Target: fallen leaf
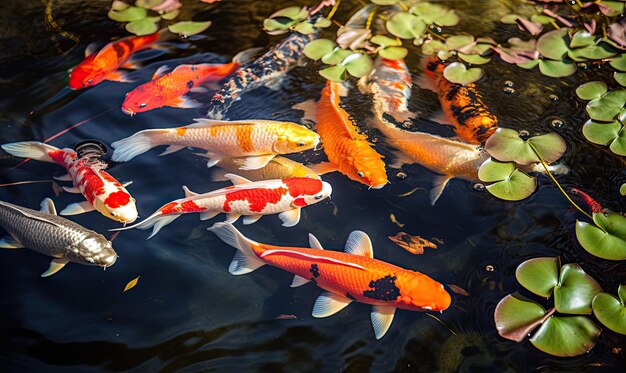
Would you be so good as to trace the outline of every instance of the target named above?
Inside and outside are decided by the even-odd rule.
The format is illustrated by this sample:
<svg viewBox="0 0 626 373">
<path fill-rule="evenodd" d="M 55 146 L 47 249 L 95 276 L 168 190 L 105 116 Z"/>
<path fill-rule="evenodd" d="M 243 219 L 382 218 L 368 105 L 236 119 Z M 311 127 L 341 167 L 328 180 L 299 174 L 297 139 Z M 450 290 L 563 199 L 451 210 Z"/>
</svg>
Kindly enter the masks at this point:
<svg viewBox="0 0 626 373">
<path fill-rule="evenodd" d="M 136 286 L 140 277 L 141 276 L 138 276 L 132 280 L 130 282 L 129 281 L 125 287 L 123 292 L 125 292 L 131 289 Z"/>
<path fill-rule="evenodd" d="M 451 284 L 446 285 L 456 294 L 462 295 L 465 296 L 470 296 L 470 295 L 467 291 L 457 285 Z"/>
<path fill-rule="evenodd" d="M 389 239 L 404 249 L 413 254 L 419 255 L 424 253 L 424 248 L 431 248 L 436 249 L 437 247 L 435 244 L 419 236 L 412 236 L 404 232 L 400 232 L 394 236 L 388 236 Z"/>
<path fill-rule="evenodd" d="M 289 320 L 293 319 L 297 319 L 298 318 L 294 315 L 286 314 L 281 314 L 276 317 L 275 318 L 275 319 L 280 320 L 285 320 L 285 319 Z"/>
<path fill-rule="evenodd" d="M 401 223 L 397 221 L 395 216 L 392 212 L 389 217 L 390 217 L 391 222 L 392 222 L 397 225 L 401 228 L 404 227 L 405 224 Z"/>
</svg>

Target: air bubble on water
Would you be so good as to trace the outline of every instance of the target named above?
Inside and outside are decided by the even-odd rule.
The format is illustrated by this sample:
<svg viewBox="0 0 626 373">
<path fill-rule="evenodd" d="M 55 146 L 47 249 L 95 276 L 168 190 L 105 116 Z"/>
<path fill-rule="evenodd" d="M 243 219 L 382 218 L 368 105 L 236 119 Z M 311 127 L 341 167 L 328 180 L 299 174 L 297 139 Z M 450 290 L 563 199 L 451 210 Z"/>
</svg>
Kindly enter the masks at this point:
<svg viewBox="0 0 626 373">
<path fill-rule="evenodd" d="M 510 87 L 509 88 L 508 86 L 503 88 L 503 92 L 508 94 L 512 94 L 516 92 L 514 88 Z"/>
<path fill-rule="evenodd" d="M 474 190 L 482 192 L 486 189 L 485 185 L 481 183 L 475 183 L 473 186 Z"/>
<path fill-rule="evenodd" d="M 375 136 L 373 137 L 371 137 L 370 140 L 372 143 L 376 143 L 379 142 L 379 138 Z"/>
<path fill-rule="evenodd" d="M 558 118 L 557 119 L 553 119 L 550 124 L 551 124 L 552 127 L 557 128 L 562 128 L 564 125 L 565 124 L 564 121 Z"/>
<path fill-rule="evenodd" d="M 551 94 L 548 96 L 550 100 L 554 101 L 558 101 L 559 99 L 559 97 L 558 96 L 554 94 Z"/>
<path fill-rule="evenodd" d="M 526 139 L 531 136 L 530 135 L 529 131 L 525 130 L 520 130 L 518 134 L 520 138 L 525 139 Z"/>
<path fill-rule="evenodd" d="M 396 173 L 396 177 L 403 180 L 407 178 L 408 176 L 407 172 L 406 172 L 402 170 Z"/>
<path fill-rule="evenodd" d="M 514 87 L 514 82 L 509 80 L 506 80 L 504 83 L 505 86 L 508 87 Z"/>
<path fill-rule="evenodd" d="M 485 268 L 485 270 L 489 272 L 493 272 L 495 269 L 496 268 L 492 265 L 486 265 Z"/>
<path fill-rule="evenodd" d="M 583 62 L 577 64 L 579 68 L 585 70 L 589 68 L 589 65 L 587 63 Z"/>
</svg>

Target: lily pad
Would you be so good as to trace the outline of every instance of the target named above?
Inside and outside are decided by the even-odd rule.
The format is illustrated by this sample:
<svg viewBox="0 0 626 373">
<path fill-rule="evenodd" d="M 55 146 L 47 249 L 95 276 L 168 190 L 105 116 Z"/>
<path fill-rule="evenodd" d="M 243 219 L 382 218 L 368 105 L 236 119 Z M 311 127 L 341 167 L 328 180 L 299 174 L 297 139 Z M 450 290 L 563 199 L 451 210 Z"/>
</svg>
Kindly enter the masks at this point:
<svg viewBox="0 0 626 373">
<path fill-rule="evenodd" d="M 558 30 L 554 30 L 546 33 L 539 38 L 537 43 L 537 47 L 542 56 L 559 62 L 569 49 L 568 44 L 567 28 L 563 28 Z"/>
<path fill-rule="evenodd" d="M 466 62 L 474 65 L 478 65 L 485 64 L 491 61 L 491 57 L 489 56 L 485 57 L 478 54 L 468 54 L 460 53 L 459 51 L 458 55 L 460 59 Z"/>
<path fill-rule="evenodd" d="M 169 32 L 176 33 L 180 35 L 185 35 L 185 36 L 198 34 L 204 31 L 211 25 L 211 21 L 202 22 L 182 21 L 184 22 L 179 22 L 175 24 L 168 26 Z"/>
<path fill-rule="evenodd" d="M 518 201 L 526 198 L 532 194 L 536 190 L 537 186 L 536 179 L 517 169 L 515 169 L 508 179 L 497 182 L 487 186 L 486 189 L 493 195 L 501 199 L 509 201 Z"/>
<path fill-rule="evenodd" d="M 586 139 L 593 143 L 601 145 L 607 145 L 619 136 L 620 132 L 622 128 L 622 124 L 618 121 L 608 122 L 610 123 L 603 122 L 599 122 L 589 119 L 583 126 L 582 132 Z"/>
<path fill-rule="evenodd" d="M 393 47 L 388 47 L 381 49 L 378 53 L 381 57 L 390 60 L 396 60 L 404 58 L 408 54 L 408 50 L 406 48 L 402 47 L 392 46 Z"/>
<path fill-rule="evenodd" d="M 626 72 L 614 72 L 613 77 L 614 75 L 614 79 L 623 87 L 626 87 Z"/>
<path fill-rule="evenodd" d="M 607 293 L 600 293 L 593 299 L 592 306 L 594 314 L 599 321 L 605 326 L 616 333 L 626 335 L 626 285 L 619 285 L 618 292 L 619 299 L 612 295 Z"/>
<path fill-rule="evenodd" d="M 354 53 L 349 56 L 345 58 L 342 64 L 347 70 L 349 74 L 355 77 L 359 78 L 369 74 L 373 67 L 373 62 L 371 58 L 367 55 L 359 53 Z"/>
<path fill-rule="evenodd" d="M 284 8 L 277 11 L 267 18 L 273 19 L 282 18 L 286 18 L 297 21 L 302 21 L 308 17 L 308 12 L 306 7 L 294 6 Z"/>
<path fill-rule="evenodd" d="M 504 162 L 513 161 L 519 164 L 524 165 L 541 162 L 529 144 L 532 144 L 547 163 L 552 163 L 560 158 L 567 148 L 566 144 L 562 137 L 555 133 L 549 133 L 532 137 L 527 140 L 522 139 L 515 130 L 504 128 L 498 128 L 494 134 L 488 139 L 485 145 L 485 149 L 490 155 L 499 160 Z"/>
<path fill-rule="evenodd" d="M 626 103 L 626 89 L 616 89 L 611 91 L 610 91 L 601 97 L 590 101 L 587 105 L 586 110 L 590 117 L 595 120 L 608 122 L 613 121 L 623 108 Z"/>
<path fill-rule="evenodd" d="M 335 65 L 342 63 L 347 57 L 353 54 L 353 52 L 352 51 L 339 48 L 335 48 L 331 53 L 324 55 L 321 59 L 322 62 L 326 64 Z"/>
<path fill-rule="evenodd" d="M 374 35 L 369 41 L 373 43 L 384 47 L 395 46 L 401 46 L 402 42 L 400 40 L 393 38 L 388 37 L 384 35 Z"/>
<path fill-rule="evenodd" d="M 626 183 L 623 183 L 620 187 L 619 191 L 621 196 L 626 196 Z"/>
<path fill-rule="evenodd" d="M 626 71 L 626 53 L 623 53 L 611 59 L 609 63 L 611 66 L 617 70 L 622 71 Z"/>
<path fill-rule="evenodd" d="M 584 316 L 552 316 L 545 321 L 529 341 L 537 348 L 542 351 L 555 356 L 566 357 L 581 355 L 593 348 L 601 331 L 590 319 Z"/>
<path fill-rule="evenodd" d="M 592 314 L 591 303 L 593 299 L 598 293 L 602 292 L 600 285 L 577 264 L 570 263 L 563 266 L 560 273 L 559 282 L 554 289 L 554 294 L 555 308 L 559 313 L 580 315 L 585 314 Z"/>
<path fill-rule="evenodd" d="M 134 34 L 139 36 L 148 35 L 152 34 L 158 31 L 158 22 L 161 17 L 149 17 L 127 23 L 125 27 L 127 31 Z"/>
<path fill-rule="evenodd" d="M 556 78 L 569 76 L 576 72 L 577 68 L 576 64 L 574 62 L 566 60 L 562 61 L 555 61 L 546 59 L 542 59 L 538 61 L 539 69 L 541 73 L 547 76 Z"/>
<path fill-rule="evenodd" d="M 434 24 L 440 26 L 454 26 L 459 22 L 459 18 L 454 11 L 446 7 L 436 4 L 425 2 L 419 2 L 409 10 L 410 12 L 421 17 L 426 24 Z"/>
<path fill-rule="evenodd" d="M 578 97 L 584 100 L 591 100 L 599 98 L 603 95 L 608 91 L 607 85 L 601 81 L 591 81 L 581 85 L 576 89 L 576 93 Z"/>
<path fill-rule="evenodd" d="M 509 178 L 512 173 L 516 168 L 514 162 L 500 162 L 490 158 L 485 161 L 480 167 L 478 171 L 478 176 L 481 181 L 486 182 L 495 182 L 503 180 Z"/>
<path fill-rule="evenodd" d="M 535 294 L 548 299 L 552 294 L 554 288 L 559 282 L 559 259 L 555 257 L 543 257 L 541 258 L 535 258 L 527 260 L 518 266 L 515 273 L 516 278 L 522 286 Z"/>
<path fill-rule="evenodd" d="M 517 293 L 513 293 L 503 298 L 497 305 L 494 312 L 494 319 L 499 335 L 507 339 L 520 342 L 534 330 L 539 325 L 543 322 L 546 316 L 546 312 L 542 306 L 535 302 Z"/>
<path fill-rule="evenodd" d="M 481 78 L 483 74 L 483 70 L 480 68 L 468 68 L 462 63 L 457 62 L 453 62 L 446 66 L 443 71 L 443 76 L 449 81 L 453 83 L 464 84 L 469 84 L 475 82 Z"/>
<path fill-rule="evenodd" d="M 570 47 L 572 48 L 576 48 L 585 47 L 591 45 L 595 45 L 595 41 L 596 37 L 587 31 L 579 31 L 574 34 L 570 43 Z"/>
<path fill-rule="evenodd" d="M 604 259 L 613 260 L 626 260 L 626 219 L 623 215 L 613 212 L 609 212 L 605 215 L 603 212 L 593 213 L 593 219 L 596 225 L 577 220 L 576 225 L 576 236 L 581 246 L 587 251 L 593 255 Z"/>
<path fill-rule="evenodd" d="M 328 39 L 323 38 L 314 40 L 306 45 L 303 51 L 305 55 L 309 58 L 313 60 L 317 60 L 328 54 L 332 53 L 335 47 L 336 47 L 336 43 Z"/>
<path fill-rule="evenodd" d="M 405 12 L 401 12 L 394 15 L 391 19 L 386 22 L 386 28 L 391 34 L 404 39 L 412 39 L 417 38 L 423 34 L 426 30 L 427 25 L 418 17 L 410 13 Z"/>
<path fill-rule="evenodd" d="M 115 21 L 120 22 L 130 22 L 139 20 L 144 19 L 147 15 L 147 10 L 143 8 L 139 7 L 130 6 L 122 10 L 117 10 L 111 9 L 108 13 L 108 17 Z"/>
<path fill-rule="evenodd" d="M 426 41 L 425 41 L 422 46 L 421 52 L 426 55 L 432 55 L 439 51 L 446 51 L 447 53 L 448 49 L 447 46 L 443 42 L 438 40 L 431 39 Z"/>
<path fill-rule="evenodd" d="M 336 65 L 338 66 L 333 66 L 320 70 L 319 73 L 322 77 L 335 82 L 342 82 L 346 80 L 347 76 L 347 72 L 345 67 L 341 65 Z"/>
<path fill-rule="evenodd" d="M 309 22 L 305 21 L 297 24 L 293 29 L 296 32 L 306 35 L 314 33 L 316 30 L 313 25 Z"/>
<path fill-rule="evenodd" d="M 172 20 L 176 18 L 180 13 L 180 10 L 177 9 L 170 12 L 162 14 L 161 17 L 163 19 L 168 20 Z"/>
</svg>

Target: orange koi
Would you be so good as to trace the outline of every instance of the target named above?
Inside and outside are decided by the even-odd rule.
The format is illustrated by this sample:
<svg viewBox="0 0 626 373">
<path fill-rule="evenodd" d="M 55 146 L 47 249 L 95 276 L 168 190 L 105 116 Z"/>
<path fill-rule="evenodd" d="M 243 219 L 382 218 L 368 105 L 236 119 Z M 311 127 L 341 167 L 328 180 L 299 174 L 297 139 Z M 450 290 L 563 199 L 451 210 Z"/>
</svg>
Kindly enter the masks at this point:
<svg viewBox="0 0 626 373">
<path fill-rule="evenodd" d="M 311 282 L 327 291 L 318 297 L 313 308 L 312 316 L 320 318 L 330 316 L 340 311 L 353 301 L 372 305 L 371 318 L 377 340 L 382 338 L 388 330 L 393 320 L 396 308 L 414 311 L 443 311 L 451 305 L 451 297 L 440 283 L 421 273 L 405 269 L 373 258 L 372 240 L 362 231 L 354 231 L 349 235 L 344 252 L 324 250 L 319 242 L 313 235 L 309 235 L 310 248 L 280 247 L 256 242 L 246 237 L 229 223 L 216 223 L 210 230 L 226 243 L 238 250 L 229 267 L 229 273 L 236 275 L 246 274 L 266 264 L 283 269 L 295 275 L 291 287 L 297 287 Z"/>
</svg>

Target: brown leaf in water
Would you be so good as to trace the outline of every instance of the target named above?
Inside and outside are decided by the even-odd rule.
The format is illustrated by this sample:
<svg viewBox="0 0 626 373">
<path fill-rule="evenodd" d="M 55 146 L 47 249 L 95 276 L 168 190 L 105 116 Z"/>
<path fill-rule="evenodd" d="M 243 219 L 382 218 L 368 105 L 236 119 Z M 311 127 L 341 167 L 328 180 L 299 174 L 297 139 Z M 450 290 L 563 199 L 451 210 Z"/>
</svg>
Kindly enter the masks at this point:
<svg viewBox="0 0 626 373">
<path fill-rule="evenodd" d="M 125 292 L 135 287 L 137 284 L 140 277 L 141 276 L 137 276 L 137 277 L 130 281 L 129 281 L 125 287 L 123 292 Z"/>
<path fill-rule="evenodd" d="M 391 213 L 389 217 L 391 221 L 392 222 L 397 225 L 401 228 L 404 227 L 405 224 L 398 221 L 393 213 Z"/>
<path fill-rule="evenodd" d="M 389 239 L 404 249 L 413 254 L 419 255 L 424 253 L 424 248 L 431 248 L 436 249 L 437 247 L 435 244 L 419 236 L 412 236 L 404 232 L 400 232 L 394 236 L 388 236 Z"/>
<path fill-rule="evenodd" d="M 446 285 L 456 294 L 462 295 L 465 296 L 470 296 L 470 295 L 467 291 L 457 285 L 451 284 Z"/>
</svg>

